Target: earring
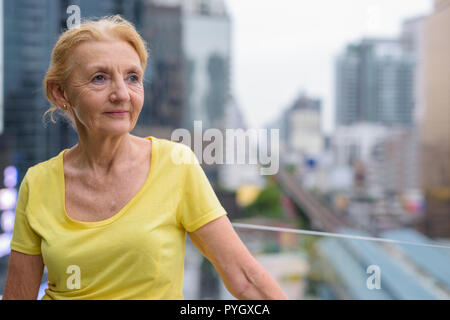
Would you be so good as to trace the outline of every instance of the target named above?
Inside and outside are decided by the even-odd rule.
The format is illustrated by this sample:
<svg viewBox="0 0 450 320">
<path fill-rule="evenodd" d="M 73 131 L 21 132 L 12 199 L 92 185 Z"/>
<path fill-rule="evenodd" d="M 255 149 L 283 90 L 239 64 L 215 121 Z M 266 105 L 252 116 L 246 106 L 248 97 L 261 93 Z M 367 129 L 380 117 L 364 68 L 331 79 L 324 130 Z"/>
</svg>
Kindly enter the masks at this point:
<svg viewBox="0 0 450 320">
<path fill-rule="evenodd" d="M 67 105 L 65 103 L 63 106 L 63 109 L 67 110 Z"/>
</svg>

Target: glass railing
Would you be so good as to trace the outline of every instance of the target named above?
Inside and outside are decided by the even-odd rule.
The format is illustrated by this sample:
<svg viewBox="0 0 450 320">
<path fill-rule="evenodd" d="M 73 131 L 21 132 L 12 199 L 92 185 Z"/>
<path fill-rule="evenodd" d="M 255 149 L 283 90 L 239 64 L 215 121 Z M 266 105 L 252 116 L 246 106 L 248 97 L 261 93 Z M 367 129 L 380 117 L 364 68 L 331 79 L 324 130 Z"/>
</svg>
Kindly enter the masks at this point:
<svg viewBox="0 0 450 320">
<path fill-rule="evenodd" d="M 260 230 L 248 221 L 234 221 L 234 228 L 249 250 L 254 256 L 276 280 L 290 299 L 299 300 L 315 300 L 319 299 L 334 300 L 423 300 L 450 299 L 450 245 L 432 242 L 413 229 L 398 229 L 383 233 L 374 238 L 363 232 L 349 229 L 341 230 L 334 234 L 295 229 L 289 226 L 287 231 L 279 224 L 265 224 L 264 230 Z M 228 291 L 210 263 L 202 257 L 188 239 L 186 249 L 184 293 L 185 299 L 235 299 Z"/>
</svg>

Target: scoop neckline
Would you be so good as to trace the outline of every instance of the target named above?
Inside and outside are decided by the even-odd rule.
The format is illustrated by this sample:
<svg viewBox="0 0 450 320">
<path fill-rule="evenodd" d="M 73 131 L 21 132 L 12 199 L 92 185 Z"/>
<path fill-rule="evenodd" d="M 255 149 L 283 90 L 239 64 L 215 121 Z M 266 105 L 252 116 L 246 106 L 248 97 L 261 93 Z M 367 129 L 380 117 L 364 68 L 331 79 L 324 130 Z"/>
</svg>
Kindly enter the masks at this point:
<svg viewBox="0 0 450 320">
<path fill-rule="evenodd" d="M 95 221 L 86 221 L 76 220 L 70 217 L 67 212 L 66 207 L 66 199 L 65 195 L 66 191 L 64 169 L 64 154 L 68 149 L 64 149 L 60 154 L 59 164 L 60 174 L 60 180 L 62 184 L 62 188 L 61 197 L 64 217 L 69 223 L 88 228 L 102 226 L 107 225 L 115 221 L 121 217 L 127 210 L 141 195 L 154 174 L 153 174 L 156 161 L 157 161 L 157 139 L 152 136 L 149 136 L 145 138 L 151 141 L 150 169 L 145 181 L 143 185 L 135 195 L 116 213 L 112 216 L 106 219 Z"/>
</svg>

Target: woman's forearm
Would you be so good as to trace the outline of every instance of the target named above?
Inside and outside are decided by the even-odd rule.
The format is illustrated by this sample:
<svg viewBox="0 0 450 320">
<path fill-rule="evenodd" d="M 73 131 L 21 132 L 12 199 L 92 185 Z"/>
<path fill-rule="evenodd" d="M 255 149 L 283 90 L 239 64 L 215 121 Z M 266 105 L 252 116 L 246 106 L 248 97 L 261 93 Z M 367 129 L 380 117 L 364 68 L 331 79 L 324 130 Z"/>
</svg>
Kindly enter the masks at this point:
<svg viewBox="0 0 450 320">
<path fill-rule="evenodd" d="M 8 269 L 3 298 L 1 299 L 6 300 L 17 299 L 21 300 L 36 299 L 37 297 L 42 278 L 44 266 L 42 256 L 40 255 L 31 255 L 25 254 L 11 250 L 9 258 Z"/>
<path fill-rule="evenodd" d="M 286 295 L 275 280 L 262 266 L 258 266 L 258 268 L 252 272 L 246 273 L 247 282 L 244 286 L 242 292 L 238 293 L 237 296 L 238 299 L 247 300 L 285 300 L 289 298 Z"/>
</svg>

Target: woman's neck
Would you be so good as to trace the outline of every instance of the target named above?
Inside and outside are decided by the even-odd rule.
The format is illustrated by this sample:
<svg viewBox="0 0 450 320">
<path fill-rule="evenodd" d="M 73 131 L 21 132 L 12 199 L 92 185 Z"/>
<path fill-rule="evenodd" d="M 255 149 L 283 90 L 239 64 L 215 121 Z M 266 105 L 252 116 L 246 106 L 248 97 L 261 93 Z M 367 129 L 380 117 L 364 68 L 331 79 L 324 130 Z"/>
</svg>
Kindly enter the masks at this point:
<svg viewBox="0 0 450 320">
<path fill-rule="evenodd" d="M 133 159 L 135 152 L 136 143 L 132 135 L 127 134 L 122 136 L 105 138 L 91 137 L 87 139 L 80 138 L 78 143 L 71 149 L 68 158 L 70 157 L 73 165 L 82 170 L 91 172 L 94 176 L 102 176 L 107 175 L 121 168 L 125 164 L 129 165 L 129 161 Z"/>
</svg>

